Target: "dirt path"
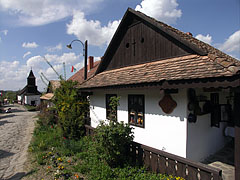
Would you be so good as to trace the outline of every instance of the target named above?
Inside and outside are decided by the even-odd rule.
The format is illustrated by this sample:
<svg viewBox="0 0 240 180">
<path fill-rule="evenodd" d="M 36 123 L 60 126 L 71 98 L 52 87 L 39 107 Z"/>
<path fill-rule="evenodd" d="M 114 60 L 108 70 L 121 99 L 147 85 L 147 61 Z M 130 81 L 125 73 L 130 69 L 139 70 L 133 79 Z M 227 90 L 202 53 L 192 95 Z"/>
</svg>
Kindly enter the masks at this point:
<svg viewBox="0 0 240 180">
<path fill-rule="evenodd" d="M 0 114 L 0 180 L 17 180 L 24 176 L 26 172 L 25 172 L 23 167 L 25 162 L 27 158 L 27 152 L 28 146 L 30 142 L 34 128 L 34 123 L 37 118 L 33 118 L 37 115 L 37 112 L 29 112 L 25 110 L 22 106 L 17 104 L 13 105 L 9 105 L 4 109 L 11 108 L 13 113 L 8 113 Z"/>
</svg>

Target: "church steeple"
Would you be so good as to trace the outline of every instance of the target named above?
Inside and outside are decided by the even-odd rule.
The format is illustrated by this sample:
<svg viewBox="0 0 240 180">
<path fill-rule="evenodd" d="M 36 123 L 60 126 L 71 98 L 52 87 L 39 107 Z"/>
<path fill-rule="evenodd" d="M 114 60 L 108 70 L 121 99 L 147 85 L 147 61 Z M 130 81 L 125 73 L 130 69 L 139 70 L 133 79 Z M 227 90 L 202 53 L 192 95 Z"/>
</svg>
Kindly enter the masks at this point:
<svg viewBox="0 0 240 180">
<path fill-rule="evenodd" d="M 27 85 L 30 86 L 28 85 L 32 86 L 36 86 L 35 81 L 35 77 L 32 70 L 31 70 L 27 79 Z"/>
</svg>

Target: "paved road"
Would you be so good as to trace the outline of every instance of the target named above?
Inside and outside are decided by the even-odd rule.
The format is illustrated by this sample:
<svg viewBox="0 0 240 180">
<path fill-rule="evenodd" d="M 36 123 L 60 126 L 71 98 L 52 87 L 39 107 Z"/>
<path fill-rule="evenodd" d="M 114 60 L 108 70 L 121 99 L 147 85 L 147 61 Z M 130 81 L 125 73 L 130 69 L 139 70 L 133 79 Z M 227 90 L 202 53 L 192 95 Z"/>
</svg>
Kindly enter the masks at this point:
<svg viewBox="0 0 240 180">
<path fill-rule="evenodd" d="M 37 112 L 29 112 L 24 109 L 21 105 L 16 104 L 14 105 L 5 106 L 4 109 L 11 108 L 13 113 L 6 113 L 0 114 L 0 180 L 17 180 L 21 178 L 25 173 L 23 167 L 26 158 L 28 146 L 30 142 L 34 128 L 34 123 L 37 118 L 33 118 L 37 115 Z"/>
</svg>

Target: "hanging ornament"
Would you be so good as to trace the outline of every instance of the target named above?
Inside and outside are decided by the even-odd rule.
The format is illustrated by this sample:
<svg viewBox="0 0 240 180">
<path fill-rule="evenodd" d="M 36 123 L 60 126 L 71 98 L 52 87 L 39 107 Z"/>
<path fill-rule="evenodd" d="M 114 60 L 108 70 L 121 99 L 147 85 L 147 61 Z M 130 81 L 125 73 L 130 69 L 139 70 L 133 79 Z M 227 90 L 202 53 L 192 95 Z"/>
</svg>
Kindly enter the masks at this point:
<svg viewBox="0 0 240 180">
<path fill-rule="evenodd" d="M 164 113 L 168 114 L 172 113 L 174 109 L 175 109 L 177 105 L 176 101 L 173 100 L 170 94 L 165 94 L 163 98 L 159 101 L 159 105 Z"/>
</svg>

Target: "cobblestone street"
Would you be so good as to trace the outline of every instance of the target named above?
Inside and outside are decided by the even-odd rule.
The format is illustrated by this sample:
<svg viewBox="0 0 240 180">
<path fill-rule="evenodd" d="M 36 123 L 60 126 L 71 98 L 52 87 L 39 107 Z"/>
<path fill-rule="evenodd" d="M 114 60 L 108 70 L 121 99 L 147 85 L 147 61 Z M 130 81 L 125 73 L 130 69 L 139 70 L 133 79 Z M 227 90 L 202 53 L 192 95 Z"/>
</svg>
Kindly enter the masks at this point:
<svg viewBox="0 0 240 180">
<path fill-rule="evenodd" d="M 25 173 L 23 167 L 27 157 L 26 158 L 28 146 L 30 142 L 34 128 L 35 117 L 37 114 L 37 112 L 29 112 L 24 109 L 21 105 L 15 104 L 14 105 L 10 105 L 3 107 L 6 109 L 11 108 L 12 113 L 6 113 L 0 114 L 0 180 L 17 180 L 21 178 Z"/>
</svg>

